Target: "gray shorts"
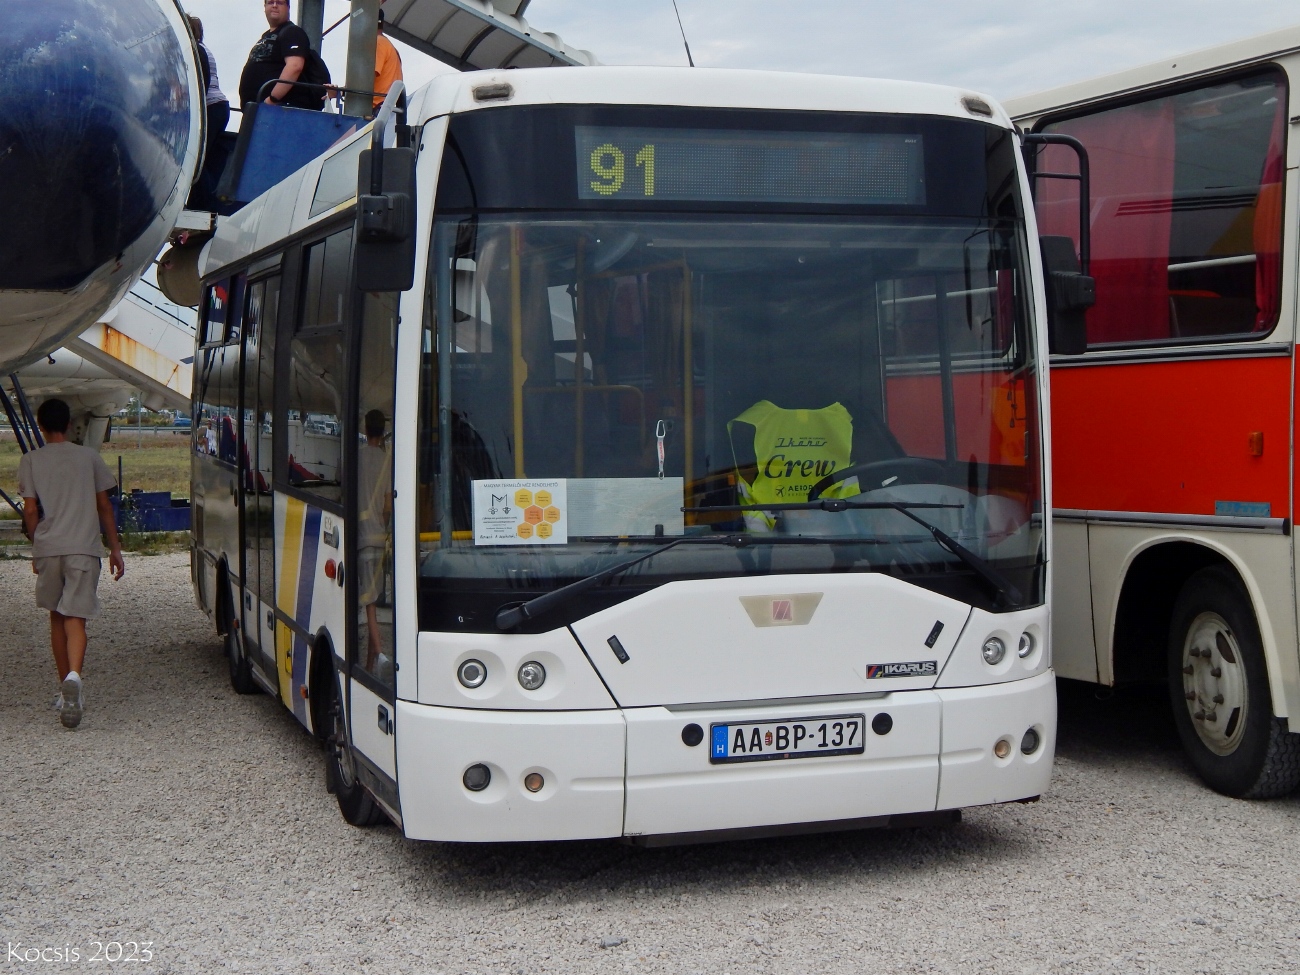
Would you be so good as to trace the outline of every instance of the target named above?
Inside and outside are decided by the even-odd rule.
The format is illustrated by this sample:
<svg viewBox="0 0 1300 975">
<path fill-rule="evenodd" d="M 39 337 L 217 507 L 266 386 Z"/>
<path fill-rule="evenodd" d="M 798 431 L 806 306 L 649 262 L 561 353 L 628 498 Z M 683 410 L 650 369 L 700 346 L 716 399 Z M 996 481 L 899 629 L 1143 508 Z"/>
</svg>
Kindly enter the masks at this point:
<svg viewBox="0 0 1300 975">
<path fill-rule="evenodd" d="M 99 616 L 102 608 L 96 592 L 101 568 L 101 559 L 84 555 L 66 555 L 34 558 L 37 573 L 36 600 L 39 607 L 66 616 L 92 620 Z"/>
<path fill-rule="evenodd" d="M 384 547 L 361 547 L 359 551 L 360 573 L 358 578 L 359 604 L 363 606 L 377 602 L 382 594 L 383 572 L 385 551 Z"/>
</svg>

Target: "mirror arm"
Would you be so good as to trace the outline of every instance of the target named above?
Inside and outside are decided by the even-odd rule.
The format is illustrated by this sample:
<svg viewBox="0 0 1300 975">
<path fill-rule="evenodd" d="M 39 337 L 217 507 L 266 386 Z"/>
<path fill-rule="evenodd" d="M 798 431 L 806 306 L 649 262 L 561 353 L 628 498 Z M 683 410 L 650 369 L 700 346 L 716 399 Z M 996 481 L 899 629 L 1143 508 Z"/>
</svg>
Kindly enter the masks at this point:
<svg viewBox="0 0 1300 975">
<path fill-rule="evenodd" d="M 1052 178 L 1077 180 L 1080 184 L 1079 193 L 1080 264 L 1082 275 L 1090 275 L 1091 242 L 1090 221 L 1091 200 L 1090 181 L 1090 167 L 1087 149 L 1080 140 L 1072 136 L 1056 133 L 1035 133 L 1025 134 L 1022 138 L 1025 147 L 1032 189 L 1036 189 L 1038 179 Z M 1077 155 L 1079 174 L 1041 173 L 1037 171 L 1037 147 L 1053 144 L 1067 146 Z"/>
<path fill-rule="evenodd" d="M 353 255 L 355 287 L 364 292 L 407 291 L 414 283 L 417 215 L 416 178 L 417 150 L 409 147 L 386 148 L 391 133 L 395 135 L 394 116 L 404 89 L 401 82 L 395 82 L 373 120 L 370 147 L 362 152 L 357 171 L 357 199 Z"/>
<path fill-rule="evenodd" d="M 405 86 L 401 80 L 397 80 L 393 83 L 373 121 L 370 194 L 375 197 L 383 194 L 383 152 L 388 126 L 395 114 Z"/>
</svg>

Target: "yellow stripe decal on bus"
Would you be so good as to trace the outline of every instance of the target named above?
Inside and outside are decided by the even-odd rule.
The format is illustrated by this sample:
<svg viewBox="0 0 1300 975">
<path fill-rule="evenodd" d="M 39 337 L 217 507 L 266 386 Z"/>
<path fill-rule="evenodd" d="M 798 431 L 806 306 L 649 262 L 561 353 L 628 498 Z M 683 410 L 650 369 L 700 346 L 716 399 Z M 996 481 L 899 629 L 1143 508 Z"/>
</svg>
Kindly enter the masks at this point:
<svg viewBox="0 0 1300 975">
<path fill-rule="evenodd" d="M 278 684 L 282 702 L 287 707 L 293 707 L 291 680 L 287 673 L 291 668 L 285 665 L 291 663 L 291 653 L 294 637 L 292 630 L 284 623 L 277 620 L 275 630 L 276 652 L 276 660 L 281 672 L 278 676 Z"/>
<path fill-rule="evenodd" d="M 281 546 L 283 560 L 278 597 L 279 610 L 290 618 L 296 618 L 299 576 L 301 567 L 302 539 L 306 509 L 304 502 L 291 498 L 286 498 L 285 526 Z M 292 661 L 293 635 L 290 629 L 282 623 L 278 623 L 276 630 L 276 656 L 281 675 L 279 683 L 283 703 L 292 710 L 294 706 L 292 680 Z"/>
</svg>

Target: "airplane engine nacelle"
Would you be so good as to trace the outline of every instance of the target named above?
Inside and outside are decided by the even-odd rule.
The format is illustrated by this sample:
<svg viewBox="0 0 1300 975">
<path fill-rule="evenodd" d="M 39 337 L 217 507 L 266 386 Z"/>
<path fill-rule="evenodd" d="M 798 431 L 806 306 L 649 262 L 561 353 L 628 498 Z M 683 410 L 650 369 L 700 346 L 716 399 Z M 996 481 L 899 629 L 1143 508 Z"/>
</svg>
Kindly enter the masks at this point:
<svg viewBox="0 0 1300 975">
<path fill-rule="evenodd" d="M 188 195 L 201 155 L 204 108 L 193 40 L 175 0 L 5 0 L 0 5 L 0 228 L 0 368 L 7 369 L 60 346 L 64 339 L 85 329 L 129 288 L 165 242 Z"/>
</svg>

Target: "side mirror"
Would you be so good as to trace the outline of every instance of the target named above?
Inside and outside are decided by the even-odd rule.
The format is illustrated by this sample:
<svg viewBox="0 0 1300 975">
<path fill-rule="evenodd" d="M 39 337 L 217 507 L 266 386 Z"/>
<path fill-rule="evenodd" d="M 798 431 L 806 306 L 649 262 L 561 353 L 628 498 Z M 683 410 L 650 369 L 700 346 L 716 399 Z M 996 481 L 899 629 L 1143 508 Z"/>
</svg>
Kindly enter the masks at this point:
<svg viewBox="0 0 1300 975">
<path fill-rule="evenodd" d="M 372 193 L 371 148 L 362 152 L 359 161 L 358 205 L 355 229 L 355 279 L 358 290 L 366 292 L 404 291 L 413 287 L 415 271 L 416 239 L 416 152 L 409 148 L 382 149 L 382 193 Z"/>
<path fill-rule="evenodd" d="M 1095 304 L 1095 278 L 1082 273 L 1080 264 L 1072 239 L 1066 236 L 1040 236 L 1040 242 L 1046 287 L 1046 296 L 1050 353 L 1065 355 L 1083 354 L 1087 348 L 1086 325 L 1086 311 Z"/>
</svg>

